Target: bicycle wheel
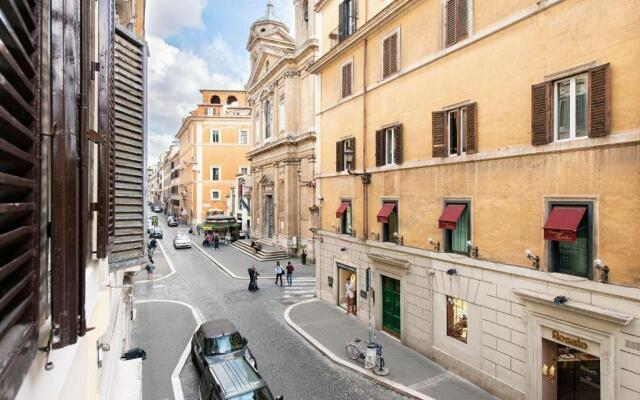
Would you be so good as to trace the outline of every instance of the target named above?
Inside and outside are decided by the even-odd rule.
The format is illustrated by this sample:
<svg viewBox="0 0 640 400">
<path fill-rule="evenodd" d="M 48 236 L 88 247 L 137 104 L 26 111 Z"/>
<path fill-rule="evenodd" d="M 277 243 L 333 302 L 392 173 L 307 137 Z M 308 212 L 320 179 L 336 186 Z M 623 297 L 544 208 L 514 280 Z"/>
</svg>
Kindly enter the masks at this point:
<svg viewBox="0 0 640 400">
<path fill-rule="evenodd" d="M 347 354 L 350 358 L 354 360 L 358 360 L 360 357 L 360 352 L 358 348 L 354 345 L 352 344 L 348 344 L 345 348 L 345 350 Z"/>
</svg>

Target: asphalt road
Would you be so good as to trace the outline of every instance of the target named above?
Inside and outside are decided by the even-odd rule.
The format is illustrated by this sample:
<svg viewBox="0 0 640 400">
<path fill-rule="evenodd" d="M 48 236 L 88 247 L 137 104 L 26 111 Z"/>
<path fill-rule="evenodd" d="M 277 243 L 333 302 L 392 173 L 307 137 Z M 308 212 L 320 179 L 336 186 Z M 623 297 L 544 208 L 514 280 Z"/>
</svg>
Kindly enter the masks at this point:
<svg viewBox="0 0 640 400">
<path fill-rule="evenodd" d="M 284 289 L 276 286 L 269 280 L 260 281 L 261 290 L 255 293 L 248 292 L 246 281 L 235 280 L 229 277 L 196 249 L 175 250 L 171 244 L 176 231 L 188 228 L 168 228 L 161 216 L 160 225 L 164 232 L 161 244 L 177 273 L 154 284 L 146 283 L 136 284 L 136 300 L 168 300 L 191 304 L 205 319 L 226 318 L 232 320 L 249 341 L 249 345 L 258 362 L 259 372 L 267 382 L 275 395 L 283 394 L 286 400 L 378 399 L 383 400 L 406 399 L 404 397 L 329 361 L 312 347 L 286 324 L 283 317 L 285 309 L 292 303 L 284 297 Z M 179 355 L 189 342 L 184 339 L 183 329 L 176 329 L 175 324 L 185 325 L 184 318 L 192 311 L 185 307 L 181 311 L 175 309 L 175 303 L 154 302 L 150 303 L 140 302 L 136 308 L 138 316 L 134 324 L 134 343 L 156 351 L 165 347 L 167 356 L 155 357 L 151 354 L 143 363 L 143 400 L 174 399 L 169 375 L 178 362 Z M 180 374 L 180 379 L 185 399 L 198 399 L 199 374 L 188 358 Z M 151 305 L 157 309 L 150 312 Z"/>
</svg>

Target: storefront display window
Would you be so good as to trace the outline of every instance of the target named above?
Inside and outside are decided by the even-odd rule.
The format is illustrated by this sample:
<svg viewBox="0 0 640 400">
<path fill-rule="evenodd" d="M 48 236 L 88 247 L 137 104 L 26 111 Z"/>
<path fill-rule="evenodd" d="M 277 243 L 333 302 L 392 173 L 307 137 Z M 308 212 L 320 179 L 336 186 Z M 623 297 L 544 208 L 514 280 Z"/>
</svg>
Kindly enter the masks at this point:
<svg viewBox="0 0 640 400">
<path fill-rule="evenodd" d="M 338 270 L 338 303 L 340 307 L 355 314 L 357 311 L 357 278 L 356 269 L 347 265 L 339 263 L 337 264 Z M 350 299 L 347 290 L 347 282 L 350 282 L 353 297 Z M 349 308 L 350 303 L 351 301 L 351 308 Z"/>
<path fill-rule="evenodd" d="M 467 337 L 468 321 L 467 314 L 468 302 L 453 297 L 447 296 L 447 335 L 464 343 L 467 343 Z"/>
</svg>

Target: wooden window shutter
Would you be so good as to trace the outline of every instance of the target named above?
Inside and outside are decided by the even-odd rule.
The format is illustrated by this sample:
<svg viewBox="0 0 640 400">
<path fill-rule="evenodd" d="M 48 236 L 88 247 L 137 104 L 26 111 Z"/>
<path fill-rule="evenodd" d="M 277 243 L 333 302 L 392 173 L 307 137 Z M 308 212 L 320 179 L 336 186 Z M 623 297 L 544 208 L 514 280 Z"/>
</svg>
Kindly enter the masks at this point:
<svg viewBox="0 0 640 400">
<path fill-rule="evenodd" d="M 46 278 L 40 276 L 41 212 L 41 183 L 40 75 L 41 2 L 19 2 L 20 13 L 16 12 L 16 2 L 2 1 L 0 7 L 0 60 L 2 80 L 0 100 L 0 296 L 0 380 L 0 398 L 7 399 L 15 397 L 30 367 L 38 346 L 38 335 L 41 295 L 46 299 Z"/>
<path fill-rule="evenodd" d="M 532 86 L 532 145 L 542 145 L 550 143 L 553 139 L 553 82 L 546 82 L 538 84 Z"/>
<path fill-rule="evenodd" d="M 344 141 L 340 141 L 336 142 L 336 172 L 342 172 L 344 169 Z"/>
<path fill-rule="evenodd" d="M 346 7 L 346 3 L 343 1 L 339 3 L 339 17 L 338 36 L 340 41 L 341 41 L 346 37 L 347 27 L 345 25 Z"/>
<path fill-rule="evenodd" d="M 399 36 L 397 32 L 388 38 L 389 42 L 389 75 L 396 73 L 399 69 L 399 50 L 398 52 L 399 46 Z"/>
<path fill-rule="evenodd" d="M 376 133 L 376 166 L 381 166 L 385 164 L 385 149 L 384 134 L 384 130 L 377 130 Z"/>
<path fill-rule="evenodd" d="M 456 32 L 455 37 L 456 42 L 460 41 L 468 37 L 468 32 L 469 17 L 468 8 L 468 0 L 457 0 L 456 9 L 456 17 L 455 28 Z"/>
<path fill-rule="evenodd" d="M 349 97 L 352 93 L 352 63 L 349 63 L 342 66 L 342 98 Z"/>
<path fill-rule="evenodd" d="M 394 127 L 395 131 L 394 136 L 394 160 L 396 164 L 401 164 L 403 161 L 403 128 L 402 123 Z"/>
<path fill-rule="evenodd" d="M 349 144 L 350 148 L 353 152 L 353 158 L 352 163 L 350 166 L 351 170 L 355 170 L 356 168 L 356 141 L 355 137 L 350 139 L 349 140 Z"/>
<path fill-rule="evenodd" d="M 437 111 L 432 113 L 432 157 L 446 157 L 445 140 L 445 111 Z"/>
<path fill-rule="evenodd" d="M 141 266 L 144 264 L 145 249 L 144 190 L 144 173 L 145 113 L 144 107 L 145 97 L 145 57 L 146 49 L 144 43 L 117 26 L 115 33 L 114 62 L 115 71 L 114 79 L 115 129 L 114 134 L 115 188 L 115 228 L 109 260 L 110 269 L 114 269 Z"/>
<path fill-rule="evenodd" d="M 589 137 L 601 137 L 610 134 L 610 64 L 606 64 L 601 66 L 594 68 L 589 71 L 589 86 L 588 90 L 589 102 L 588 118 L 589 128 Z"/>
<path fill-rule="evenodd" d="M 447 0 L 446 5 L 446 17 L 445 40 L 445 47 L 453 46 L 456 42 L 456 19 L 457 21 L 456 5 L 458 0 Z"/>
<path fill-rule="evenodd" d="M 477 152 L 477 143 L 478 139 L 477 137 L 478 133 L 477 129 L 477 103 L 474 102 L 466 106 L 466 119 L 465 123 L 466 131 L 466 154 L 472 154 Z"/>
<path fill-rule="evenodd" d="M 383 40 L 383 50 L 382 48 L 383 54 L 382 66 L 383 70 L 383 78 L 385 78 L 390 75 L 390 51 L 389 38 L 387 38 Z"/>
</svg>

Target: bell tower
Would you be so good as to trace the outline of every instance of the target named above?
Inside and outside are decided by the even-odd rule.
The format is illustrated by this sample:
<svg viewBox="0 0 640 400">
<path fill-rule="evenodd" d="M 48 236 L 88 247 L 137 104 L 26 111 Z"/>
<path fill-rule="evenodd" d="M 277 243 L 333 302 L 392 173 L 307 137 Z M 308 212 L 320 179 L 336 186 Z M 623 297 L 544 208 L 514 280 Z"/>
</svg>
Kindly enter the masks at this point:
<svg viewBox="0 0 640 400">
<path fill-rule="evenodd" d="M 305 0 L 294 0 L 296 24 L 296 47 L 300 47 L 307 41 L 315 36 L 315 23 L 313 5 L 313 1 Z"/>
</svg>

